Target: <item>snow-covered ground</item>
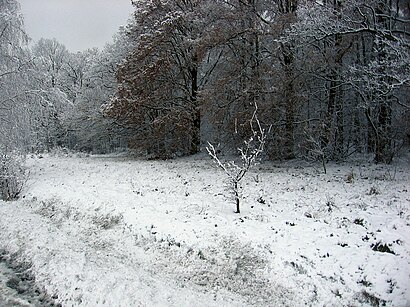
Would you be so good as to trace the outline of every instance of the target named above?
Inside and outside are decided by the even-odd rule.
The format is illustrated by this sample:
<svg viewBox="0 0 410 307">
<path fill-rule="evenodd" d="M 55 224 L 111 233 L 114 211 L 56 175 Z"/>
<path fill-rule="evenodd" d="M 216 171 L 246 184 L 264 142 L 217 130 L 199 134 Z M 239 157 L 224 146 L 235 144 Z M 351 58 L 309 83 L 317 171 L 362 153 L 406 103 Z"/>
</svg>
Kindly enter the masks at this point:
<svg viewBox="0 0 410 307">
<path fill-rule="evenodd" d="M 229 199 L 224 183 L 224 173 L 216 168 L 206 155 L 168 161 L 147 161 L 118 156 L 60 156 L 31 157 L 28 161 L 30 176 L 22 199 L 16 202 L 0 202 L 0 248 L 22 262 L 31 264 L 30 271 L 34 276 L 37 284 L 64 306 L 285 306 L 344 306 L 410 305 L 410 161 L 408 157 L 398 159 L 392 166 L 375 165 L 360 159 L 343 164 L 330 164 L 326 175 L 305 162 L 267 163 L 259 165 L 245 178 L 241 214 L 234 214 L 234 202 Z"/>
</svg>

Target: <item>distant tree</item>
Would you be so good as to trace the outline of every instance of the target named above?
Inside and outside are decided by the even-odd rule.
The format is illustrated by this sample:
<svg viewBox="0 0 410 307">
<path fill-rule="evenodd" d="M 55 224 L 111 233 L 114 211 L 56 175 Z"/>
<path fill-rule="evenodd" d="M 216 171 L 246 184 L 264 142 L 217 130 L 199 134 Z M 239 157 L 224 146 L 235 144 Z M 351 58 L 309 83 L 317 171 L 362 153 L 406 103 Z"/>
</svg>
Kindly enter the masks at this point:
<svg viewBox="0 0 410 307">
<path fill-rule="evenodd" d="M 253 105 L 260 103 L 263 98 L 264 85 L 261 66 L 262 62 L 261 56 L 263 45 L 261 41 L 262 33 L 257 13 L 261 7 L 257 4 L 261 1 L 233 1 L 226 1 L 219 14 L 220 21 L 218 42 L 210 55 L 216 59 L 212 61 L 214 74 L 209 80 L 204 94 L 208 112 L 208 120 L 214 128 L 215 133 L 220 134 L 218 142 L 226 143 L 230 147 L 234 148 L 242 145 L 244 139 L 248 139 L 252 134 L 248 124 L 253 114 Z"/>
<path fill-rule="evenodd" d="M 68 61 L 69 53 L 65 46 L 57 41 L 56 39 L 49 39 L 41 38 L 32 48 L 34 56 L 35 56 L 37 65 L 45 74 L 48 78 L 44 80 L 48 83 L 47 86 L 53 88 L 61 85 L 61 76 L 66 65 Z"/>
<path fill-rule="evenodd" d="M 295 55 L 296 49 L 293 42 L 291 40 L 280 42 L 279 47 L 280 51 L 279 56 L 279 62 L 282 67 L 283 84 L 281 93 L 283 98 L 284 120 L 284 133 L 282 145 L 283 145 L 282 157 L 286 159 L 290 159 L 295 157 L 295 123 L 298 103 L 296 84 L 297 76 L 295 64 Z M 297 0 L 277 0 L 277 13 L 277 21 L 272 22 L 277 26 L 275 28 L 283 33 L 286 30 L 295 22 L 296 13 L 299 1 Z"/>
<path fill-rule="evenodd" d="M 359 33 L 361 40 L 357 50 L 362 53 L 357 64 L 350 66 L 348 79 L 353 88 L 358 94 L 368 122 L 369 132 L 369 149 L 375 153 L 375 162 L 390 163 L 397 152 L 398 148 L 405 142 L 405 137 L 402 132 L 407 128 L 397 126 L 404 113 L 410 109 L 408 102 L 408 94 L 410 83 L 410 16 L 406 1 L 395 0 L 397 1 L 376 1 L 360 3 L 358 7 L 360 11 L 355 18 L 360 21 L 362 26 L 351 29 L 345 29 L 347 33 L 351 32 Z"/>
<path fill-rule="evenodd" d="M 75 86 L 68 83 L 66 76 L 69 58 L 69 53 L 64 45 L 60 43 L 55 39 L 47 39 L 41 38 L 32 48 L 36 72 L 35 82 L 32 86 L 37 92 L 37 112 L 34 113 L 36 117 L 36 132 L 39 137 L 39 142 L 38 146 L 48 150 L 57 145 L 63 145 L 63 141 L 65 133 L 64 129 L 61 123 L 61 115 L 71 107 L 72 102 L 68 97 L 74 90 Z"/>
<path fill-rule="evenodd" d="M 80 69 L 69 63 L 72 79 L 77 81 L 77 75 L 82 77 L 76 83 L 82 83 L 81 88 L 78 92 L 74 103 L 74 107 L 65 115 L 64 124 L 69 131 L 72 138 L 70 141 L 70 146 L 78 150 L 89 151 L 96 153 L 107 153 L 119 148 L 126 148 L 127 144 L 129 129 L 123 127 L 115 123 L 114 119 L 105 117 L 103 113 L 103 106 L 109 99 L 115 95 L 117 88 L 116 79 L 115 75 L 119 64 L 125 57 L 132 45 L 125 40 L 125 35 L 124 30 L 121 30 L 114 38 L 114 42 L 107 45 L 101 52 L 94 49 L 73 55 L 73 58 L 82 64 Z"/>
<path fill-rule="evenodd" d="M 66 91 L 69 100 L 75 103 L 82 91 L 88 84 L 86 81 L 86 72 L 90 70 L 96 57 L 100 54 L 97 48 L 93 48 L 81 52 L 71 53 L 68 54 L 61 75 L 61 82 L 60 86 L 65 93 Z"/>
</svg>

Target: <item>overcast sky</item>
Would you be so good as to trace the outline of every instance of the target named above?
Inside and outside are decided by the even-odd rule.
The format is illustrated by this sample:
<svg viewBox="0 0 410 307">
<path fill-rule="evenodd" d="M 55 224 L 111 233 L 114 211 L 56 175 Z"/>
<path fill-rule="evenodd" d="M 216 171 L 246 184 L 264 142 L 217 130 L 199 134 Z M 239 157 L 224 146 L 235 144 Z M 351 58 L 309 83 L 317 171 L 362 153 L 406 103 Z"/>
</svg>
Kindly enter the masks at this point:
<svg viewBox="0 0 410 307">
<path fill-rule="evenodd" d="M 68 50 L 74 52 L 83 50 L 93 47 L 102 47 L 108 42 L 112 41 L 113 34 L 117 32 L 119 26 L 126 25 L 128 19 L 133 10 L 130 0 L 19 0 L 25 20 L 25 28 L 30 37 L 37 41 L 40 37 L 49 38 L 55 38 L 60 42 L 66 46 Z"/>
</svg>

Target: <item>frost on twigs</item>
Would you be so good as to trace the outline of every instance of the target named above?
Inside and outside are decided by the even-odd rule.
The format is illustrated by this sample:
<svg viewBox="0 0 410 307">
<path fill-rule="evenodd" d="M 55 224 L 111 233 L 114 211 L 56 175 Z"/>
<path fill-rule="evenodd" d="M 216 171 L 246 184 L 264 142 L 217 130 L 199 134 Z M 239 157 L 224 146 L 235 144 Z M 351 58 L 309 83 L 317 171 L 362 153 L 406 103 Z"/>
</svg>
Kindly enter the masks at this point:
<svg viewBox="0 0 410 307">
<path fill-rule="evenodd" d="M 255 110 L 250 120 L 251 136 L 248 140 L 245 140 L 243 146 L 237 149 L 240 155 L 240 160 L 239 164 L 234 161 L 221 161 L 217 153 L 215 146 L 208 142 L 208 146 L 206 148 L 208 153 L 212 158 L 218 167 L 222 169 L 226 175 L 228 180 L 228 189 L 233 195 L 236 205 L 236 209 L 235 213 L 240 213 L 240 198 L 241 182 L 247 173 L 257 162 L 261 154 L 264 150 L 267 135 L 270 131 L 270 127 L 267 132 L 262 126 L 257 116 L 257 106 L 255 103 Z"/>
<path fill-rule="evenodd" d="M 18 198 L 27 179 L 24 167 L 23 166 L 24 160 L 24 156 L 16 152 L 0 152 L 0 199 L 5 201 L 9 201 L 14 200 Z"/>
</svg>

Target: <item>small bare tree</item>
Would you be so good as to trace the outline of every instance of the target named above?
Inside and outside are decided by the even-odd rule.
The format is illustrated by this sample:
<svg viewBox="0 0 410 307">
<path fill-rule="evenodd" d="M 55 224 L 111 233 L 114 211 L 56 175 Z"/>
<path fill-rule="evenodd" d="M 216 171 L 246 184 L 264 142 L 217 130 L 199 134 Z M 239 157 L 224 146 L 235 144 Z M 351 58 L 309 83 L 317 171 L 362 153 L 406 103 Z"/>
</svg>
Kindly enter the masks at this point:
<svg viewBox="0 0 410 307">
<path fill-rule="evenodd" d="M 326 154 L 327 150 L 326 145 L 321 139 L 321 133 L 318 131 L 310 131 L 304 130 L 305 141 L 303 147 L 305 153 L 303 156 L 303 158 L 309 161 L 317 162 L 321 162 L 324 174 L 328 173 L 327 172 L 327 166 L 326 168 L 327 159 Z M 319 135 L 319 137 L 316 136 Z"/>
<path fill-rule="evenodd" d="M 242 180 L 247 173 L 256 163 L 260 155 L 264 150 L 267 136 L 270 131 L 270 126 L 267 132 L 264 128 L 263 128 L 257 116 L 257 104 L 255 104 L 255 110 L 250 121 L 250 126 L 252 134 L 250 138 L 244 141 L 244 145 L 238 149 L 242 163 L 238 164 L 234 161 L 228 161 L 224 162 L 218 157 L 216 148 L 212 144 L 208 142 L 207 151 L 219 168 L 220 168 L 224 171 L 228 178 L 228 187 L 234 197 L 236 205 L 236 209 L 235 213 L 240 213 L 240 185 Z"/>
</svg>

